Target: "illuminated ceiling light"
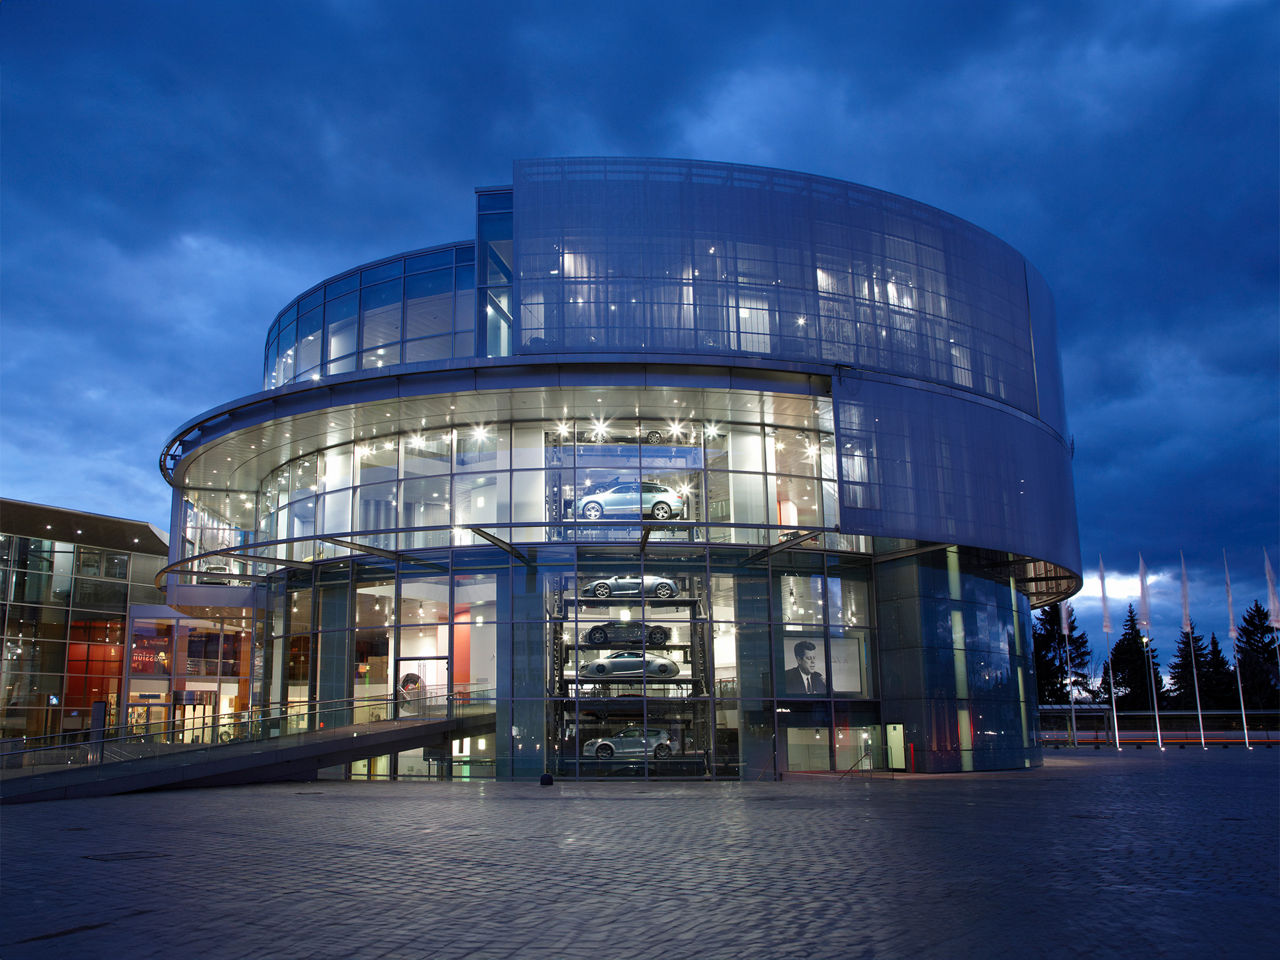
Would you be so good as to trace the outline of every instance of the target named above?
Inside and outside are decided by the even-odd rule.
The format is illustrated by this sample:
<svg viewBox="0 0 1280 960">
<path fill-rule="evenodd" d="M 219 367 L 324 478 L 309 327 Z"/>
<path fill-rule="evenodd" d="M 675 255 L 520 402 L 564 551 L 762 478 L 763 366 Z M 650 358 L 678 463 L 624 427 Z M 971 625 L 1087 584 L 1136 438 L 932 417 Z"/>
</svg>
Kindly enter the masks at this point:
<svg viewBox="0 0 1280 960">
<path fill-rule="evenodd" d="M 488 432 L 488 428 L 483 425 L 480 425 L 473 428 L 472 433 L 473 439 L 478 440 L 483 440 L 487 438 Z"/>
</svg>

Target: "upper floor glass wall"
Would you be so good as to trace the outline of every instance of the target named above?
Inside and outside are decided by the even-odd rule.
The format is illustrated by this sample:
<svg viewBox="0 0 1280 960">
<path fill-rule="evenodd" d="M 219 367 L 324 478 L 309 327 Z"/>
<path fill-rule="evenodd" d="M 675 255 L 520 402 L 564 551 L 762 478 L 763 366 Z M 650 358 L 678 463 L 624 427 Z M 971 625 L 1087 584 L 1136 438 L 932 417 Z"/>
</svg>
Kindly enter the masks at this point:
<svg viewBox="0 0 1280 960">
<path fill-rule="evenodd" d="M 514 176 L 515 241 L 518 309 L 516 353 L 647 352 L 762 355 L 790 360 L 825 362 L 926 380 L 1000 400 L 1064 430 L 1051 302 L 1037 277 L 1036 296 L 1029 301 L 1025 259 L 993 236 L 941 211 L 858 185 L 775 170 L 686 161 L 603 159 L 518 161 Z M 1045 344 L 1033 343 L 1033 327 L 1044 332 Z"/>
<path fill-rule="evenodd" d="M 469 243 L 428 250 L 379 262 L 333 278 L 298 298 L 280 313 L 268 334 L 263 384 L 265 389 L 336 374 L 475 355 L 475 246 Z"/>
<path fill-rule="evenodd" d="M 742 354 L 833 364 L 937 383 L 1000 401 L 1041 419 L 1063 436 L 1066 430 L 1052 299 L 1043 281 L 1017 252 L 985 231 L 936 209 L 859 185 L 770 169 L 686 161 L 601 159 L 519 161 L 515 165 L 513 187 L 477 193 L 477 244 L 454 245 L 383 261 L 332 279 L 299 298 L 280 314 L 267 337 L 264 388 L 344 373 L 462 357 L 598 353 Z"/>
</svg>

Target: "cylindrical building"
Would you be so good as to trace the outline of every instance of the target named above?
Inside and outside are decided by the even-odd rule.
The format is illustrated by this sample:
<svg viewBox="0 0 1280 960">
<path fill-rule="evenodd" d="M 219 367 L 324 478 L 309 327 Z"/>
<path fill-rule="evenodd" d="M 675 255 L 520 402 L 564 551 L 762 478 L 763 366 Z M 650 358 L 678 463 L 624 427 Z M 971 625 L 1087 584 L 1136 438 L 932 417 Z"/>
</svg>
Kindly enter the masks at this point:
<svg viewBox="0 0 1280 960">
<path fill-rule="evenodd" d="M 882 768 L 940 771 L 1021 767 L 1038 763 L 1029 609 L 1077 590 L 1080 559 L 1054 315 L 1046 284 L 1017 251 L 975 226 L 922 204 L 853 184 L 777 170 L 716 163 L 615 158 L 517 161 L 510 186 L 476 190 L 476 240 L 430 247 L 358 267 L 313 287 L 281 311 L 268 329 L 262 391 L 221 405 L 182 426 L 165 446 L 160 466 L 174 488 L 169 602 L 196 615 L 252 619 L 256 654 L 235 692 L 237 708 L 286 715 L 294 703 L 394 694 L 409 713 L 428 690 L 451 690 L 495 711 L 494 735 L 439 759 L 457 774 L 772 778 L 792 772 Z M 441 769 L 421 752 L 386 759 L 382 772 L 406 777 Z"/>
</svg>

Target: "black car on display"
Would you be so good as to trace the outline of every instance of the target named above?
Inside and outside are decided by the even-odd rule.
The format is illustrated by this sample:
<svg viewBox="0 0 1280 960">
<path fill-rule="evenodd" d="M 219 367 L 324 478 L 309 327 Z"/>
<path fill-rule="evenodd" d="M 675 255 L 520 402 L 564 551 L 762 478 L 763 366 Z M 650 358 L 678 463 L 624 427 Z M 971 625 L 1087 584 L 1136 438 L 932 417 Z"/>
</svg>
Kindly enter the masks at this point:
<svg viewBox="0 0 1280 960">
<path fill-rule="evenodd" d="M 667 627 L 657 624 L 646 625 L 638 621 L 615 621 L 593 625 L 585 631 L 580 639 L 580 645 L 597 647 L 612 646 L 638 646 L 645 642 L 651 646 L 665 646 L 671 638 L 671 630 Z"/>
<path fill-rule="evenodd" d="M 632 574 L 614 576 L 588 581 L 581 589 L 581 596 L 604 599 L 616 596 L 644 596 L 667 599 L 677 596 L 680 592 L 677 584 L 671 579 L 655 575 L 645 575 Z"/>
</svg>

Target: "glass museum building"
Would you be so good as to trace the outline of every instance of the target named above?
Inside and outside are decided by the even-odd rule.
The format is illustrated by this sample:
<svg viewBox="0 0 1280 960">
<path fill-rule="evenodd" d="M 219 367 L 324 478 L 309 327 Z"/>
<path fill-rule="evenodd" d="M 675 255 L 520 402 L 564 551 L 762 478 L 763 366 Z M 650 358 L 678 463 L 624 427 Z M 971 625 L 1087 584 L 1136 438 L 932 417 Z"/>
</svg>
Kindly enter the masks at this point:
<svg viewBox="0 0 1280 960">
<path fill-rule="evenodd" d="M 1078 590 L 1081 564 L 1053 304 L 1045 282 L 1016 250 L 972 224 L 920 203 L 855 184 L 779 170 L 709 162 L 614 159 L 519 160 L 508 185 L 475 190 L 475 240 L 438 244 L 352 268 L 303 292 L 267 325 L 261 391 L 217 406 L 177 429 L 160 455 L 173 494 L 169 563 L 161 577 L 170 607 L 253 637 L 229 708 L 283 717 L 313 701 L 350 700 L 350 720 L 369 720 L 440 694 L 493 705 L 493 735 L 454 744 L 453 774 L 503 778 L 616 776 L 770 779 L 800 774 L 890 768 L 936 773 L 1039 765 L 1029 611 Z M 433 776 L 421 749 L 370 763 L 370 776 Z"/>
</svg>

